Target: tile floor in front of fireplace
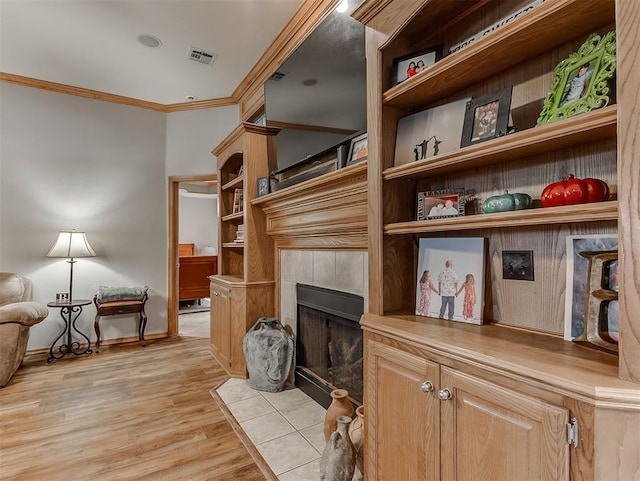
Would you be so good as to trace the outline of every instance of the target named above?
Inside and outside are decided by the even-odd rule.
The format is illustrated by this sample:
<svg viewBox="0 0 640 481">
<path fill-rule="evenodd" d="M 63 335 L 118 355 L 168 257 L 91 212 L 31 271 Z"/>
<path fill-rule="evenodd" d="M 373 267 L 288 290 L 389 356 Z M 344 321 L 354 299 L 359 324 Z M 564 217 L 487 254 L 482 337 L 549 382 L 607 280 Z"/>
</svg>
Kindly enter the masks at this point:
<svg viewBox="0 0 640 481">
<path fill-rule="evenodd" d="M 254 390 L 250 388 L 247 380 L 237 379 L 230 379 L 216 390 L 242 428 L 280 481 L 317 481 L 319 477 L 319 464 L 321 455 L 325 445 L 323 433 L 323 426 L 326 410 L 298 388 L 292 387 L 278 393 L 271 393 Z"/>
</svg>

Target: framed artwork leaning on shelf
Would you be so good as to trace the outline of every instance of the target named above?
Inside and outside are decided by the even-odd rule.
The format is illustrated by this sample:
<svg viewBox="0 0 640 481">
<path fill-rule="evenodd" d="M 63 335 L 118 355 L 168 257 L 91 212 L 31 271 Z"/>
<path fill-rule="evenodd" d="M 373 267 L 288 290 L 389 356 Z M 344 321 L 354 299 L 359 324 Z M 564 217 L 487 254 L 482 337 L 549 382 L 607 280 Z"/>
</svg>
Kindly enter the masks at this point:
<svg viewBox="0 0 640 481">
<path fill-rule="evenodd" d="M 512 87 L 508 87 L 500 90 L 493 94 L 470 100 L 466 106 L 462 135 L 460 146 L 464 147 L 505 135 L 508 133 L 509 118 L 511 101 Z"/>
<path fill-rule="evenodd" d="M 346 166 L 347 166 L 366 160 L 368 156 L 368 149 L 367 132 L 352 139 L 350 145 L 349 152 L 347 157 Z"/>
<path fill-rule="evenodd" d="M 468 97 L 426 110 L 401 118 L 398 122 L 394 161 L 394 165 L 397 166 L 429 158 L 458 149 L 460 141 L 467 102 L 472 99 Z"/>
<path fill-rule="evenodd" d="M 257 195 L 258 197 L 263 196 L 269 193 L 270 191 L 270 178 L 268 177 L 258 177 L 257 180 Z"/>
<path fill-rule="evenodd" d="M 421 238 L 419 242 L 418 263 L 416 281 L 416 315 L 433 317 L 474 324 L 482 324 L 484 291 L 485 241 L 484 237 L 473 237 L 471 238 Z"/>
<path fill-rule="evenodd" d="M 399 57 L 393 58 L 392 75 L 392 87 L 422 72 L 442 58 L 443 45 L 437 45 L 432 47 Z"/>
<path fill-rule="evenodd" d="M 424 191 L 418 192 L 417 197 L 417 220 L 424 220 L 451 217 L 465 216 L 465 189 L 452 189 L 450 190 Z"/>
<path fill-rule="evenodd" d="M 603 107 L 609 104 L 610 100 L 609 93 L 616 91 L 608 85 L 616 72 L 616 32 L 609 32 L 603 37 L 597 34 L 591 34 L 579 49 L 557 65 L 554 71 L 553 85 L 544 102 L 543 108 L 537 121 L 537 126 Z"/>
<path fill-rule="evenodd" d="M 570 235 L 566 237 L 566 249 L 567 266 L 565 308 L 564 340 L 574 340 L 584 335 L 587 310 L 587 301 L 591 299 L 597 309 L 598 323 L 601 333 L 601 337 L 608 338 L 613 345 L 618 341 L 618 300 L 609 294 L 604 297 L 610 298 L 598 303 L 589 292 L 590 260 L 590 254 L 614 251 L 618 249 L 618 237 L 614 234 L 594 234 L 592 235 Z M 605 291 L 618 292 L 617 255 L 616 254 L 616 259 L 604 264 L 602 283 L 596 278 L 596 282 L 600 288 L 598 294 L 607 294 Z"/>
<path fill-rule="evenodd" d="M 232 213 L 234 214 L 238 213 L 243 212 L 243 189 L 235 189 L 234 191 L 233 202 Z"/>
</svg>

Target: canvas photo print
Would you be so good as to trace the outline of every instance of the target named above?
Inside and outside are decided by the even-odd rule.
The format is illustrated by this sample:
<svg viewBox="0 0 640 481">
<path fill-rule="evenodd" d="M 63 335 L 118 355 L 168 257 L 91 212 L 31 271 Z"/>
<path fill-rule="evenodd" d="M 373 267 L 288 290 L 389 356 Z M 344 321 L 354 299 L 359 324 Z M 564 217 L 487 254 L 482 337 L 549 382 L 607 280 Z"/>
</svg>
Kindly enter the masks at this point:
<svg viewBox="0 0 640 481">
<path fill-rule="evenodd" d="M 589 260 L 582 253 L 588 252 L 616 250 L 618 246 L 618 236 L 614 235 L 596 234 L 598 235 L 585 235 L 567 236 L 566 240 L 567 246 L 567 280 L 565 306 L 564 340 L 571 340 L 583 334 L 585 323 L 585 304 L 587 297 L 589 266 Z M 605 304 L 601 311 L 602 320 L 601 327 L 606 327 L 606 335 L 616 342 L 618 338 L 618 301 L 614 300 Z M 606 270 L 607 275 L 602 288 L 618 291 L 617 261 L 611 261 Z"/>
<path fill-rule="evenodd" d="M 484 292 L 485 252 L 485 239 L 481 237 L 472 238 L 421 238 L 419 244 L 416 286 L 416 315 L 425 316 L 475 324 L 482 324 Z"/>
<path fill-rule="evenodd" d="M 472 98 L 466 98 L 410 115 L 399 120 L 398 124 L 394 162 L 396 166 L 430 158 L 459 149 L 467 103 Z"/>
</svg>

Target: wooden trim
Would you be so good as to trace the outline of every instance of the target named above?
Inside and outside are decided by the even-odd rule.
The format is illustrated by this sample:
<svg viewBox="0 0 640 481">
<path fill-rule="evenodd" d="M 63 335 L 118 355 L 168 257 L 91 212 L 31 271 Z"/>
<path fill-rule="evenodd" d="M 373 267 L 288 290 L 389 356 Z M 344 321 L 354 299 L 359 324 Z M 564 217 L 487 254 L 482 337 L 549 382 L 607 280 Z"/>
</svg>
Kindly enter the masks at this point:
<svg viewBox="0 0 640 481">
<path fill-rule="evenodd" d="M 64 84 L 46 81 L 4 72 L 0 72 L 0 81 L 12 83 L 19 85 L 35 88 L 87 98 L 153 110 L 162 112 L 166 112 L 166 106 L 162 104 L 140 100 L 132 98 L 68 85 Z"/>
<path fill-rule="evenodd" d="M 299 130 L 306 131 L 319 132 L 323 132 L 347 135 L 351 135 L 356 133 L 356 131 L 349 129 L 344 129 L 329 127 L 312 125 L 302 124 L 274 121 L 267 121 L 268 126 L 281 129 Z"/>
<path fill-rule="evenodd" d="M 170 104 L 166 104 L 164 111 L 168 113 L 191 110 L 204 109 L 227 106 L 237 105 L 238 103 L 234 97 L 222 97 L 220 98 L 202 100 L 191 102 L 186 102 Z"/>
<path fill-rule="evenodd" d="M 168 298 L 167 313 L 168 333 L 169 337 L 177 336 L 178 331 L 179 290 L 178 281 L 178 250 L 179 228 L 178 216 L 179 202 L 179 181 L 175 181 L 173 177 L 169 177 L 168 182 L 168 244 L 168 284 L 167 288 Z"/>
<path fill-rule="evenodd" d="M 180 175 L 170 176 L 169 180 L 180 183 L 182 182 L 187 183 L 193 184 L 210 185 L 217 185 L 217 173 L 209 173 L 211 174 L 191 175 Z"/>
<path fill-rule="evenodd" d="M 637 70 L 638 58 L 638 38 L 640 38 L 640 12 L 636 0 L 616 0 L 617 38 L 618 140 L 619 221 L 618 228 L 620 253 L 619 262 L 622 267 L 620 289 L 619 318 L 620 322 L 619 369 L 621 378 L 640 383 L 640 289 L 640 257 L 638 240 L 640 236 L 640 191 L 637 186 L 640 175 L 640 164 L 637 157 L 640 146 L 640 101 L 637 93 L 640 88 L 640 77 Z"/>
<path fill-rule="evenodd" d="M 181 175 L 168 177 L 168 260 L 167 311 L 168 337 L 178 336 L 179 285 L 178 287 L 178 250 L 179 228 L 178 218 L 179 200 L 179 183 L 192 181 L 196 182 L 213 181 L 217 182 L 217 174 L 202 174 L 200 175 Z"/>
<path fill-rule="evenodd" d="M 266 215 L 267 225 L 267 234 L 274 238 L 277 249 L 334 249 L 367 250 L 367 163 L 360 163 L 349 167 L 317 177 L 280 191 L 252 200 L 251 205 L 260 205 Z"/>
</svg>

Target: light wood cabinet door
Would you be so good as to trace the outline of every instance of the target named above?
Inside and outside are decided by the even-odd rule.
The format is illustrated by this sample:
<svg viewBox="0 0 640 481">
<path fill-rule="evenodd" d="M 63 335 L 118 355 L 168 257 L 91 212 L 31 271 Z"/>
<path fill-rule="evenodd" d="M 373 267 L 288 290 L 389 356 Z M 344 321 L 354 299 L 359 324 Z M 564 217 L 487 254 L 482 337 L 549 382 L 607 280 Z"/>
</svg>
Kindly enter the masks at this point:
<svg viewBox="0 0 640 481">
<path fill-rule="evenodd" d="M 566 424 L 569 418 L 568 410 L 503 388 L 446 367 L 441 367 L 441 389 L 447 389 L 451 395 L 449 399 L 441 401 L 442 481 L 462 481 L 535 480 L 556 481 L 569 480 L 569 447 L 566 436 Z"/>
<path fill-rule="evenodd" d="M 367 352 L 367 410 L 367 434 L 366 475 L 368 480 L 387 481 L 404 481 L 425 480 L 436 481 L 440 479 L 440 402 L 435 394 L 438 384 L 438 365 L 417 356 L 377 342 L 369 342 Z M 428 381 L 433 386 L 433 390 L 429 389 Z"/>
<path fill-rule="evenodd" d="M 228 367 L 230 363 L 230 304 L 231 300 L 230 295 L 230 290 L 224 287 L 211 283 L 210 333 L 210 337 L 214 355 L 223 366 Z"/>
</svg>

